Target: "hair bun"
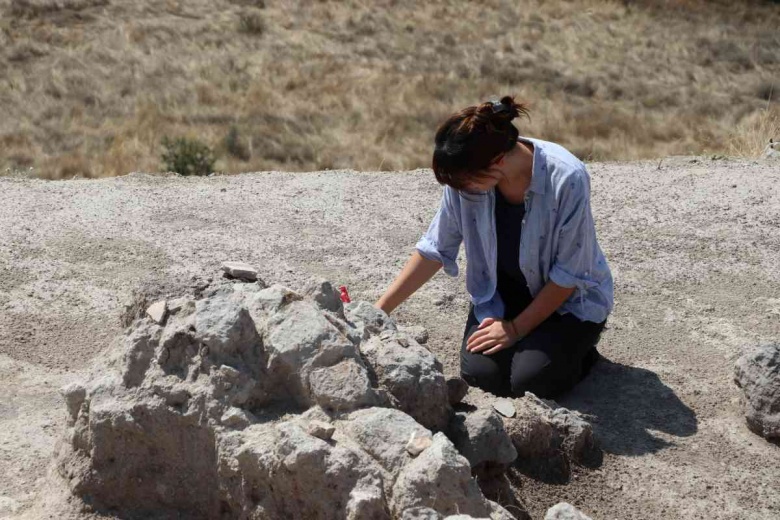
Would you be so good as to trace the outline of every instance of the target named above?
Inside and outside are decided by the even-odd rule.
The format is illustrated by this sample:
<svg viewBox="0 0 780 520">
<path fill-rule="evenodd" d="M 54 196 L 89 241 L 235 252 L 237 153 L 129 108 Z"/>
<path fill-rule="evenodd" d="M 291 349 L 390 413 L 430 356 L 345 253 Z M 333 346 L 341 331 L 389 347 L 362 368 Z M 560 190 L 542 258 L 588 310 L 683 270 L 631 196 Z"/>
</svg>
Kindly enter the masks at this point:
<svg viewBox="0 0 780 520">
<path fill-rule="evenodd" d="M 519 130 L 510 122 L 521 114 L 528 116 L 528 107 L 524 104 L 516 103 L 513 96 L 505 96 L 498 100 L 494 98 L 489 101 L 468 107 L 452 115 L 437 129 L 432 164 L 432 168 L 438 181 L 459 190 L 465 189 L 469 179 L 481 176 L 479 172 L 486 169 L 497 156 L 511 150 L 517 143 Z"/>
<path fill-rule="evenodd" d="M 524 104 L 516 103 L 513 96 L 505 96 L 500 99 L 500 105 L 506 107 L 506 110 L 498 113 L 508 117 L 509 122 L 510 121 L 522 115 L 528 117 L 528 107 Z"/>
<path fill-rule="evenodd" d="M 510 107 L 507 103 L 506 105 L 503 101 L 491 101 L 492 107 L 492 111 L 494 114 L 509 111 Z"/>
<path fill-rule="evenodd" d="M 521 115 L 528 116 L 528 107 L 524 104 L 516 103 L 513 96 L 505 96 L 497 100 L 494 98 L 478 106 L 476 111 L 477 119 L 484 124 L 502 125 L 509 122 Z"/>
</svg>

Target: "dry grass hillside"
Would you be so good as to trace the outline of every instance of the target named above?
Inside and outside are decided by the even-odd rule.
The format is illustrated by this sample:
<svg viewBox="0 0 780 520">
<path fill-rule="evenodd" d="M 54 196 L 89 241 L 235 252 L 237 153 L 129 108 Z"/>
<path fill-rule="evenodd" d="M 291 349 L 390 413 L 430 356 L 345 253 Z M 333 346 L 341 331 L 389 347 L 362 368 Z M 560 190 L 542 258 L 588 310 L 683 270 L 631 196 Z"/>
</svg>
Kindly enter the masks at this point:
<svg viewBox="0 0 780 520">
<path fill-rule="evenodd" d="M 313 170 L 348 167 L 363 170 L 400 170 L 429 165 L 433 132 L 442 119 L 455 110 L 498 94 L 514 93 L 532 103 L 532 120 L 519 122 L 522 133 L 560 142 L 586 160 L 631 159 L 695 153 L 749 155 L 758 153 L 770 136 L 779 137 L 780 43 L 780 4 L 768 1 L 606 0 L 364 1 L 199 0 L 0 0 L 0 171 L 29 170 L 42 177 L 102 176 L 161 169 L 162 137 L 188 136 L 204 141 L 216 151 L 218 171 Z"/>
</svg>

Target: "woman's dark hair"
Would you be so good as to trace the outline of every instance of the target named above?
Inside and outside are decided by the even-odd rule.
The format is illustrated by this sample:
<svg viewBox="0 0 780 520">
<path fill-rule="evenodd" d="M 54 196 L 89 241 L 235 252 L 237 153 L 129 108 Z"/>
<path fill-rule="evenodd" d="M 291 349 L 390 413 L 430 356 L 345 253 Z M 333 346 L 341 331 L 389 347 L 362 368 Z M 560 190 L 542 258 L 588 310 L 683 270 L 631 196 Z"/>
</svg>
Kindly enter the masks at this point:
<svg viewBox="0 0 780 520">
<path fill-rule="evenodd" d="M 449 117 L 438 129 L 435 136 L 435 145 L 432 163 L 432 168 L 438 183 L 448 185 L 458 190 L 463 190 L 469 181 L 484 177 L 480 172 L 485 169 L 500 155 L 512 149 L 519 135 L 519 130 L 510 122 L 520 115 L 528 116 L 528 107 L 524 104 L 515 102 L 513 96 L 505 96 L 499 101 L 491 101 L 468 107 Z"/>
</svg>

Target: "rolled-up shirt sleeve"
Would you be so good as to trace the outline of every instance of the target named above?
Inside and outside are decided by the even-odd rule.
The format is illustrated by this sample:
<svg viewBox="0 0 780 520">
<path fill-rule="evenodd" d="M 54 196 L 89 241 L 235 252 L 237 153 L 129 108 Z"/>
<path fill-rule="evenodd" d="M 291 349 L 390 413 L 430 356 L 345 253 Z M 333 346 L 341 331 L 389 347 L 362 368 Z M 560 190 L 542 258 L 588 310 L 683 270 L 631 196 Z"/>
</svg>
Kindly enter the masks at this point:
<svg viewBox="0 0 780 520">
<path fill-rule="evenodd" d="M 593 219 L 590 204 L 589 182 L 586 171 L 578 171 L 567 180 L 562 191 L 558 212 L 559 223 L 556 228 L 558 234 L 557 249 L 554 256 L 554 262 L 549 273 L 549 279 L 561 287 L 577 288 L 583 291 L 599 284 L 591 276 L 594 271 L 594 264 L 597 260 L 596 251 L 595 225 Z"/>
<path fill-rule="evenodd" d="M 438 210 L 431 222 L 428 229 L 417 242 L 416 249 L 425 258 L 436 261 L 442 264 L 445 273 L 454 277 L 458 275 L 457 257 L 462 239 L 462 235 L 446 187 Z"/>
</svg>

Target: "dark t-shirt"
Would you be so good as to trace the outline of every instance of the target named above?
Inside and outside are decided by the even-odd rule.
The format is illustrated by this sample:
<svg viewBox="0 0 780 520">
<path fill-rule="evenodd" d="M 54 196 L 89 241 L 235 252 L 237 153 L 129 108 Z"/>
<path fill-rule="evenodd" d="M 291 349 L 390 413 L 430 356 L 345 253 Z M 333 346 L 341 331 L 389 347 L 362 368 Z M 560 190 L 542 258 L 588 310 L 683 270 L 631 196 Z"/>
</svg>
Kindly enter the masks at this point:
<svg viewBox="0 0 780 520">
<path fill-rule="evenodd" d="M 506 308 L 504 319 L 514 319 L 533 299 L 528 288 L 526 280 L 519 267 L 519 249 L 523 218 L 525 213 L 525 203 L 515 204 L 508 202 L 496 186 L 495 191 L 495 218 L 497 238 L 497 288 Z"/>
</svg>

